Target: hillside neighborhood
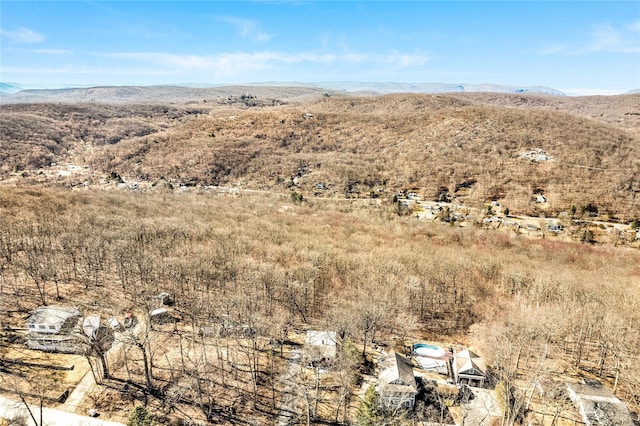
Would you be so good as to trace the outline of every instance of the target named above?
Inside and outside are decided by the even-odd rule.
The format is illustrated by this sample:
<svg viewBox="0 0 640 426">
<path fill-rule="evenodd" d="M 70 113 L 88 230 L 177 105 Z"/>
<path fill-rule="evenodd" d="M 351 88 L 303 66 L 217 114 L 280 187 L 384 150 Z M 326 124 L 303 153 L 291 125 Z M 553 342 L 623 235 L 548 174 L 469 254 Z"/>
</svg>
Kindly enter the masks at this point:
<svg viewBox="0 0 640 426">
<path fill-rule="evenodd" d="M 387 341 L 376 340 L 369 350 L 365 349 L 363 361 L 371 366 L 356 383 L 351 382 L 345 392 L 357 394 L 355 418 L 362 420 L 367 416 L 375 423 L 385 418 L 411 416 L 421 424 L 490 426 L 505 422 L 504 406 L 499 393 L 503 382 L 496 382 L 495 366 L 489 364 L 471 349 L 456 344 L 431 342 L 410 343 L 413 339 L 404 336 L 402 345 L 396 337 Z M 67 385 L 57 388 L 61 395 L 49 391 L 39 398 L 61 402 L 63 410 L 94 417 L 101 413 L 94 408 L 87 409 L 87 397 L 95 387 L 117 374 L 118 351 L 131 342 L 186 325 L 178 325 L 178 319 L 165 308 L 156 308 L 146 313 L 125 313 L 120 322 L 114 317 L 102 322 L 99 315 L 82 316 L 77 308 L 61 306 L 43 306 L 35 310 L 19 327 L 5 327 L 4 338 L 11 341 L 10 352 L 21 353 L 21 360 L 5 359 L 5 362 L 36 366 L 27 360 L 35 358 L 38 351 L 63 354 L 75 353 L 88 356 L 101 328 L 110 330 L 110 343 L 102 348 L 106 362 L 103 367 L 89 363 L 90 369 L 75 382 L 64 381 Z M 283 400 L 279 424 L 290 424 L 294 419 L 306 416 L 310 422 L 310 392 L 329 391 L 335 387 L 341 359 L 352 357 L 349 353 L 355 345 L 349 340 L 342 340 L 335 331 L 308 330 L 298 338 L 299 331 L 292 330 L 283 336 L 289 355 L 289 371 L 285 378 L 289 392 L 303 388 Z M 549 376 L 543 382 L 534 382 L 523 410 L 535 412 L 543 425 L 545 417 L 566 419 L 572 424 L 634 426 L 634 421 L 628 408 L 597 380 L 584 378 L 579 381 L 567 381 Z M 41 408 L 20 403 L 34 390 L 13 391 L 0 401 L 8 421 L 40 416 Z M 574 405 L 555 412 L 545 405 L 543 396 L 551 385 L 549 380 L 556 382 L 559 390 L 566 394 Z M 75 421 L 70 417 L 60 417 L 55 411 L 48 409 L 41 412 L 50 426 L 62 421 Z M 422 409 L 432 400 L 440 414 L 435 418 L 415 409 L 419 402 Z M 217 337 L 212 343 L 228 347 L 241 342 Z M 58 355 L 57 359 L 67 359 L 72 371 L 78 358 L 73 355 Z M 172 302 L 169 293 L 154 297 L 162 306 Z M 40 369 L 66 370 L 46 362 L 37 364 Z M 82 393 L 73 406 L 67 407 L 68 402 L 80 389 Z M 90 422 L 88 418 L 84 424 L 107 425 L 121 424 L 116 422 Z M 310 379 L 310 388 L 299 387 Z M 307 412 L 298 412 L 301 403 Z M 345 418 L 349 409 L 345 401 Z M 338 400 L 338 413 L 342 404 Z M 159 311 L 165 316 L 161 321 Z M 232 333 L 247 333 L 239 330 Z"/>
<path fill-rule="evenodd" d="M 532 94 L 405 94 L 357 96 L 307 89 L 275 102 L 240 87 L 213 98 L 196 98 L 185 104 L 55 104 L 21 103 L 0 105 L 0 157 L 9 159 L 0 163 L 0 424 L 81 424 L 410 425 L 521 426 L 633 425 L 639 423 L 640 383 L 637 372 L 640 223 L 637 204 L 637 116 L 628 114 L 638 96 L 560 100 Z M 145 93 L 145 89 L 119 90 L 116 94 Z"/>
</svg>

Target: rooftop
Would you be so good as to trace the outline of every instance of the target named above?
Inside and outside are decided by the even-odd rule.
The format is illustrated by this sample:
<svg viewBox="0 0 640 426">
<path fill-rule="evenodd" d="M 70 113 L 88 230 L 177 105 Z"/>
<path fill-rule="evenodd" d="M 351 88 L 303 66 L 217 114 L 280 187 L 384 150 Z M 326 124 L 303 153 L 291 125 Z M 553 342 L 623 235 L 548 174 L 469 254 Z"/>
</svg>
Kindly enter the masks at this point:
<svg viewBox="0 0 640 426">
<path fill-rule="evenodd" d="M 78 309 L 71 307 L 56 306 L 52 305 L 50 306 L 44 306 L 37 308 L 31 316 L 26 321 L 27 326 L 32 324 L 37 325 L 52 326 L 59 330 L 69 318 L 80 316 L 80 313 Z"/>
<path fill-rule="evenodd" d="M 633 426 L 634 423 L 626 406 L 612 393 L 596 380 L 583 379 L 583 383 L 571 383 L 567 384 L 570 396 L 573 401 L 578 407 L 585 423 L 588 425 L 599 426 Z"/>
<path fill-rule="evenodd" d="M 417 391 L 417 386 L 411 363 L 404 357 L 397 353 L 393 353 L 382 358 L 379 362 L 380 371 L 379 378 L 380 386 L 386 389 L 390 386 L 394 388 L 399 386 L 399 391 L 401 388 L 404 392 L 409 388 L 415 392 Z"/>
<path fill-rule="evenodd" d="M 312 345 L 335 346 L 337 337 L 336 332 L 330 331 L 326 331 L 308 330 L 306 335 L 305 344 Z"/>
<path fill-rule="evenodd" d="M 484 360 L 479 356 L 470 350 L 466 349 L 457 353 L 455 357 L 455 366 L 457 374 L 471 374 L 481 376 L 485 374 L 486 370 L 486 366 Z"/>
</svg>

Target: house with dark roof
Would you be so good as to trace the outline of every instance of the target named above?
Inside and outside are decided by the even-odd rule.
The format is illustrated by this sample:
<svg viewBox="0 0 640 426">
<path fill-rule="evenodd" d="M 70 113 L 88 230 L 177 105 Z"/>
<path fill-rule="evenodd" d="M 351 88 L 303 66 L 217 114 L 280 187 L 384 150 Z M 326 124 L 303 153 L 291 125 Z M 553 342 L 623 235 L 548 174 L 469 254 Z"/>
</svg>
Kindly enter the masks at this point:
<svg viewBox="0 0 640 426">
<path fill-rule="evenodd" d="M 380 359 L 379 364 L 380 373 L 379 374 L 377 390 L 380 397 L 380 403 L 382 407 L 389 410 L 408 409 L 412 409 L 415 403 L 415 397 L 418 393 L 417 386 L 411 363 L 403 356 L 395 352 Z"/>
</svg>

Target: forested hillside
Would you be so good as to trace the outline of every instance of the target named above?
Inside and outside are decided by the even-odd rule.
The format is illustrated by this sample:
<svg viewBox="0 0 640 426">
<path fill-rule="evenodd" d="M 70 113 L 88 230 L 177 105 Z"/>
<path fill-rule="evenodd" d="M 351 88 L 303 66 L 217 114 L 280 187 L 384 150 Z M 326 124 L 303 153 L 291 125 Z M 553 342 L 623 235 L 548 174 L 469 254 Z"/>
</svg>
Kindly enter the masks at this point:
<svg viewBox="0 0 640 426">
<path fill-rule="evenodd" d="M 11 173 L 32 176 L 42 167 L 70 162 L 89 166 L 95 173 L 91 184 L 114 172 L 129 181 L 156 182 L 163 178 L 177 185 L 223 185 L 287 192 L 293 188 L 307 196 L 388 198 L 402 190 L 416 191 L 426 199 L 455 199 L 466 205 L 482 208 L 486 201 L 499 200 L 514 212 L 535 215 L 541 213 L 533 201 L 536 194 L 544 194 L 550 203 L 543 214 L 554 216 L 569 209 L 595 208 L 602 220 L 628 222 L 640 216 L 638 200 L 640 175 L 640 147 L 637 118 L 628 107 L 638 95 L 619 96 L 605 102 L 585 101 L 584 111 L 592 112 L 608 107 L 605 118 L 585 118 L 572 99 L 570 106 L 535 95 L 521 96 L 532 108 L 515 107 L 516 95 L 477 96 L 467 95 L 391 95 L 379 97 L 327 97 L 310 103 L 269 106 L 250 106 L 257 101 L 249 97 L 239 106 L 202 104 L 187 107 L 29 104 L 2 106 L 2 172 L 6 179 Z M 542 150 L 550 161 L 532 161 L 522 157 L 523 152 Z"/>
<path fill-rule="evenodd" d="M 354 355 L 331 368 L 338 372 L 358 373 L 359 353 L 369 354 L 372 341 L 393 347 L 405 339 L 426 339 L 470 345 L 481 350 L 494 365 L 496 380 L 511 380 L 526 390 L 540 374 L 557 380 L 581 370 L 611 381 L 619 370 L 618 394 L 636 405 L 640 385 L 635 369 L 635 349 L 640 344 L 638 307 L 640 255 L 637 251 L 516 238 L 481 230 L 451 228 L 399 218 L 389 209 L 335 202 L 294 205 L 286 198 L 260 195 L 235 197 L 185 193 L 178 194 L 103 192 L 69 192 L 64 190 L 1 188 L 0 260 L 3 324 L 17 327 L 28 312 L 42 304 L 70 304 L 105 317 L 148 311 L 153 296 L 163 291 L 175 295 L 174 314 L 178 325 L 149 331 L 143 351 L 149 351 L 153 368 L 150 381 L 145 385 L 141 354 L 133 342 L 125 341 L 128 374 L 119 363 L 112 366 L 111 375 L 149 387 L 155 409 L 172 417 L 159 406 L 166 403 L 197 407 L 204 412 L 229 413 L 238 420 L 263 416 L 267 423 L 277 416 L 286 369 L 281 358 L 270 361 L 273 348 L 290 345 L 291 333 L 309 328 L 333 330 L 359 347 Z M 197 331 L 224 323 L 243 324 L 253 329 L 252 336 L 220 334 L 201 342 Z M 320 394 L 310 393 L 329 411 L 313 412 L 317 419 L 341 409 L 333 387 Z M 113 393 L 108 386 L 94 396 L 105 412 L 117 415 L 117 404 L 104 402 L 105 395 L 120 401 L 127 393 Z M 237 362 L 213 348 L 233 344 L 240 350 Z M 199 363 L 200 344 L 212 345 L 206 366 Z M 514 388 L 514 403 L 522 403 L 527 394 Z M 579 345 L 582 356 L 566 351 L 568 343 Z M 204 394 L 186 392 L 198 382 L 204 387 Z M 596 356 L 591 347 L 607 348 Z M 171 400 L 177 392 L 183 395 L 179 401 Z M 516 352 L 523 361 L 512 363 Z"/>
<path fill-rule="evenodd" d="M 0 105 L 0 390 L 21 405 L 30 403 L 83 414 L 96 409 L 102 419 L 124 422 L 147 413 L 161 424 L 413 424 L 418 421 L 467 424 L 473 392 L 482 392 L 496 407 L 479 407 L 485 418 L 505 424 L 571 425 L 581 422 L 580 411 L 569 398 L 570 384 L 596 380 L 627 405 L 637 420 L 640 407 L 640 380 L 636 367 L 640 342 L 640 199 L 640 124 L 635 110 L 640 95 L 570 99 L 533 95 L 484 94 L 349 96 L 343 94 L 263 89 L 262 95 L 225 93 L 184 103 L 32 103 Z M 417 381 L 412 409 L 382 410 L 376 388 L 385 354 L 406 354 Z M 71 335 L 53 335 L 51 325 L 28 323 L 38 306 L 82 313 Z M 482 383 L 471 392 L 453 372 L 455 356 L 470 349 L 482 360 Z M 439 353 L 445 373 L 422 368 L 414 352 L 416 343 Z M 333 340 L 332 355 L 319 356 L 308 337 L 326 332 Z M 58 338 L 72 346 L 72 355 L 58 353 Z M 136 91 L 108 91 L 111 96 L 142 96 Z M 36 350 L 34 341 L 52 352 Z"/>
</svg>

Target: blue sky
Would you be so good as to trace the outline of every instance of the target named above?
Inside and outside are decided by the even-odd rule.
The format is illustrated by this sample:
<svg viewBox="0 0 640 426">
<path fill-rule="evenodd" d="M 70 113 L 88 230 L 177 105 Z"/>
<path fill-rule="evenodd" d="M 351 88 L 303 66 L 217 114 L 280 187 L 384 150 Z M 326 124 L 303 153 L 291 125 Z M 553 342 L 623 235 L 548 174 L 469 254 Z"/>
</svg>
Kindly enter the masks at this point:
<svg viewBox="0 0 640 426">
<path fill-rule="evenodd" d="M 42 2 L 2 0 L 0 7 L 0 81 L 45 85 L 178 84 L 188 83 L 225 84 L 274 81 L 318 82 L 325 81 L 488 83 L 521 86 L 543 85 L 569 92 L 611 94 L 640 88 L 640 1 L 547 2 L 543 1 L 462 2 L 306 1 L 214 1 Z"/>
</svg>

